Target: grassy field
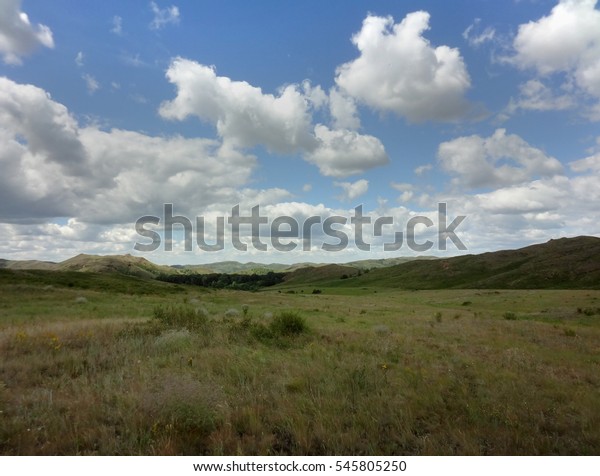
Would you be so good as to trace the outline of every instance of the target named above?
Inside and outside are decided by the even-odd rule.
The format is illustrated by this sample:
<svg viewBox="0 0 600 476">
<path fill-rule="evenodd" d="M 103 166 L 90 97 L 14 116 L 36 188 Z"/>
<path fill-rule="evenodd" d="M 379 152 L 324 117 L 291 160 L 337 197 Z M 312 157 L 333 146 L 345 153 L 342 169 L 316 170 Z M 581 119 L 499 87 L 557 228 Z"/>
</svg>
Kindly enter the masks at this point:
<svg viewBox="0 0 600 476">
<path fill-rule="evenodd" d="M 0 277 L 0 454 L 369 454 L 600 454 L 600 291 L 469 290 L 401 291 L 391 289 L 324 287 L 315 295 L 312 287 L 270 289 L 259 293 L 219 291 L 128 279 L 68 274 L 51 286 L 52 277 L 34 274 L 28 278 Z"/>
</svg>

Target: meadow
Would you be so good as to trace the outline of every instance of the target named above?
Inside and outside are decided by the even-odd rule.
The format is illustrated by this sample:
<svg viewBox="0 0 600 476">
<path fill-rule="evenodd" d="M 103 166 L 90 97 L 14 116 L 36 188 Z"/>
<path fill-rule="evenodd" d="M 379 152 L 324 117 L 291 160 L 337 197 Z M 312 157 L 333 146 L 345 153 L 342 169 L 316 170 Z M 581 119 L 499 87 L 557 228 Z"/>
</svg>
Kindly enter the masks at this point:
<svg viewBox="0 0 600 476">
<path fill-rule="evenodd" d="M 213 290 L 132 278 L 71 274 L 39 274 L 0 276 L 0 453 L 6 455 L 238 455 L 382 455 L 401 454 L 444 455 L 600 454 L 600 290 L 437 290 L 409 291 L 373 288 L 279 286 L 256 292 Z"/>
</svg>

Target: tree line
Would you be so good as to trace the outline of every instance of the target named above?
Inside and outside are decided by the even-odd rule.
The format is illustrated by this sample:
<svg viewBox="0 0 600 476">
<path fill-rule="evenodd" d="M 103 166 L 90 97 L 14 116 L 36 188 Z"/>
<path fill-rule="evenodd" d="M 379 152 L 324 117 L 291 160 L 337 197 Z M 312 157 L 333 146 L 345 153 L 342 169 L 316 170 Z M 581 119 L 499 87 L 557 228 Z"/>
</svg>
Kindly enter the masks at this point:
<svg viewBox="0 0 600 476">
<path fill-rule="evenodd" d="M 216 289 L 228 289 L 247 290 L 252 291 L 264 287 L 272 286 L 281 283 L 286 273 L 278 273 L 271 271 L 265 274 L 237 274 L 221 273 L 199 274 L 162 274 L 157 277 L 158 280 L 173 283 L 199 286 Z"/>
</svg>

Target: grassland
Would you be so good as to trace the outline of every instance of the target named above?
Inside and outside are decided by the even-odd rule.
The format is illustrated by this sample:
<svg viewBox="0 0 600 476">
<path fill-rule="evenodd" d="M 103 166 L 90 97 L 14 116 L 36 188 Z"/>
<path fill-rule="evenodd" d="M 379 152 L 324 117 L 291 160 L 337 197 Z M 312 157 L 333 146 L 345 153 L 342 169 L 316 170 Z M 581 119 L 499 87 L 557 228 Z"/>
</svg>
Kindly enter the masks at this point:
<svg viewBox="0 0 600 476">
<path fill-rule="evenodd" d="M 0 275 L 0 454 L 371 454 L 600 454 L 600 290 L 442 290 L 406 291 L 369 287 L 322 287 L 317 295 L 310 286 L 286 287 L 259 292 L 211 291 L 127 277 L 69 273 L 52 275 L 33 273 Z M 307 327 L 288 332 L 273 324 L 283 312 L 299 316 Z"/>
</svg>

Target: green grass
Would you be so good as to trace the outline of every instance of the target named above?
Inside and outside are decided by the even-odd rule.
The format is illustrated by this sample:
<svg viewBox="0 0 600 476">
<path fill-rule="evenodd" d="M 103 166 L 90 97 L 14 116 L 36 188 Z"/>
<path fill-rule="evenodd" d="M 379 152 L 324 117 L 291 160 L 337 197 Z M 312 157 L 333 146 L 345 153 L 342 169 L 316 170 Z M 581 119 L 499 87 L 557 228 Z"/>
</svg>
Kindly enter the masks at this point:
<svg viewBox="0 0 600 476">
<path fill-rule="evenodd" d="M 598 454 L 600 450 L 600 314 L 586 311 L 600 308 L 600 291 L 466 290 L 408 291 L 389 289 L 352 289 L 321 285 L 322 294 L 312 294 L 313 287 L 296 287 L 295 295 L 272 290 L 256 293 L 168 286 L 147 281 L 145 294 L 128 278 L 75 274 L 73 286 L 49 285 L 46 275 L 36 274 L 0 282 L 0 454 L 34 454 L 313 454 L 384 455 L 399 454 Z M 512 312 L 519 320 L 505 318 Z"/>
</svg>

